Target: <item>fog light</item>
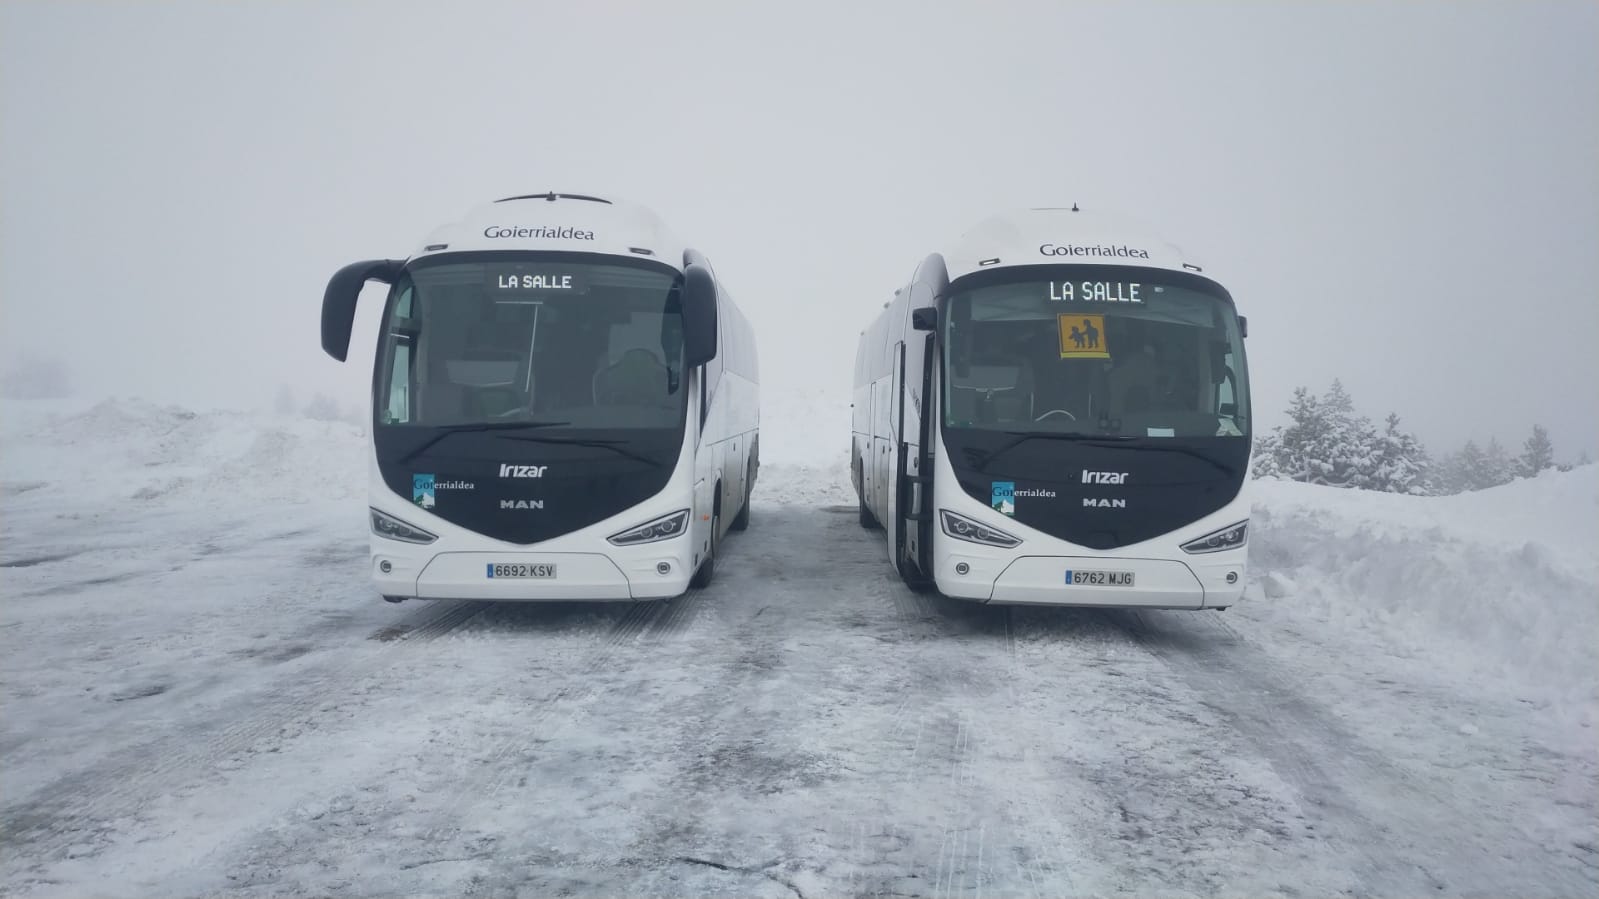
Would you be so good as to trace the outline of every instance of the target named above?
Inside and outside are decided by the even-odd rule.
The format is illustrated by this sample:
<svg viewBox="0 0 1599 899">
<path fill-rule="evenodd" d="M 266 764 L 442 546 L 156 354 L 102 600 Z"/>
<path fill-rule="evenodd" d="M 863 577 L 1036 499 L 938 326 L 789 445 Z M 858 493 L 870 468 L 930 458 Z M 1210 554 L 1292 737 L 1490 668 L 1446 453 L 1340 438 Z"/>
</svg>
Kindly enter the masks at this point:
<svg viewBox="0 0 1599 899">
<path fill-rule="evenodd" d="M 1229 571 L 1226 576 L 1226 580 L 1228 584 L 1234 584 L 1238 581 L 1238 576 L 1237 572 Z"/>
<path fill-rule="evenodd" d="M 379 563 L 379 570 L 385 574 L 391 573 L 393 569 L 391 562 L 384 560 Z"/>
<path fill-rule="evenodd" d="M 965 575 L 969 573 L 970 569 L 968 563 L 960 562 L 955 567 L 955 572 L 959 575 Z"/>
<path fill-rule="evenodd" d="M 671 569 L 670 563 L 662 561 L 656 565 L 656 572 L 661 575 L 666 575 L 670 573 Z"/>
</svg>

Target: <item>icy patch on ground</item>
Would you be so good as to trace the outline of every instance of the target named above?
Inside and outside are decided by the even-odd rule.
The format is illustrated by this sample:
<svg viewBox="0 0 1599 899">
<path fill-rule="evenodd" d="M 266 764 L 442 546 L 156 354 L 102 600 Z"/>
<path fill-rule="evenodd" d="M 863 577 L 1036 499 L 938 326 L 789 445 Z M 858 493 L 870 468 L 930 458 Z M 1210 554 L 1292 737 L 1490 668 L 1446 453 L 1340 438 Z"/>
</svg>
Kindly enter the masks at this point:
<svg viewBox="0 0 1599 899">
<path fill-rule="evenodd" d="M 1426 661 L 1470 682 L 1504 687 L 1554 703 L 1553 711 L 1587 727 L 1599 716 L 1599 505 L 1599 467 L 1590 465 L 1475 493 L 1448 497 L 1419 498 L 1267 480 L 1254 483 L 1251 552 L 1255 595 L 1276 616 L 1291 615 L 1358 635 L 1401 655 Z"/>
</svg>

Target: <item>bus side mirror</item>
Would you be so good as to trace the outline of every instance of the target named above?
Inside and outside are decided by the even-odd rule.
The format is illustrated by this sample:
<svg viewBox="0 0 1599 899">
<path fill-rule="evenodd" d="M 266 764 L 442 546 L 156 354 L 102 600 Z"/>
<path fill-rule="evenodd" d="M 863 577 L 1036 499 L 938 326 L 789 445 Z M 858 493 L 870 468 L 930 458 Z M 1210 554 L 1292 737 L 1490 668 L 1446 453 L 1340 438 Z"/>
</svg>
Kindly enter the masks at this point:
<svg viewBox="0 0 1599 899">
<path fill-rule="evenodd" d="M 914 309 L 911 316 L 913 329 L 919 331 L 936 331 L 938 322 L 938 311 L 936 307 L 925 307 Z"/>
<path fill-rule="evenodd" d="M 1248 338 L 1247 316 L 1239 316 L 1238 319 L 1241 338 Z"/>
<path fill-rule="evenodd" d="M 375 280 L 392 285 L 399 277 L 404 265 L 404 260 L 367 260 L 345 266 L 335 273 L 328 283 L 324 294 L 321 322 L 321 340 L 324 351 L 340 362 L 346 361 L 358 297 L 366 281 Z"/>
<path fill-rule="evenodd" d="M 686 268 L 682 302 L 684 325 L 684 363 L 686 368 L 692 368 L 705 364 L 716 357 L 718 348 L 717 341 L 717 286 L 709 268 L 692 262 Z"/>
</svg>

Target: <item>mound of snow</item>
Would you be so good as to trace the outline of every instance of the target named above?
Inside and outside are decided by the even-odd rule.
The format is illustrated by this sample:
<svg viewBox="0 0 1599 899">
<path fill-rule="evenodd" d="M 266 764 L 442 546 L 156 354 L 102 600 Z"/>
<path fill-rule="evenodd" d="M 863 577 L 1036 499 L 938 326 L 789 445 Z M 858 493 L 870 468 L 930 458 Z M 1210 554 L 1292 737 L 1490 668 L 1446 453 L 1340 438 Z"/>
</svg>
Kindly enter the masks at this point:
<svg viewBox="0 0 1599 899">
<path fill-rule="evenodd" d="M 1251 561 L 1261 600 L 1286 614 L 1308 614 L 1324 625 L 1351 628 L 1398 651 L 1486 680 L 1498 680 L 1567 705 L 1586 718 L 1593 715 L 1599 692 L 1599 507 L 1599 465 L 1557 472 L 1476 493 L 1445 497 L 1412 497 L 1267 480 L 1254 482 Z"/>
<path fill-rule="evenodd" d="M 49 403 L 8 403 L 0 442 L 0 476 L 6 483 L 26 483 L 42 498 L 54 494 L 95 499 L 103 503 L 151 504 L 198 493 L 214 506 L 253 501 L 305 502 L 313 498 L 348 496 L 366 490 L 364 431 L 348 423 L 225 411 L 198 411 L 119 398 L 76 409 Z"/>
<path fill-rule="evenodd" d="M 782 505 L 798 505 L 812 507 L 853 504 L 857 502 L 850 477 L 847 452 L 842 454 L 835 465 L 810 466 L 780 463 L 763 464 L 758 475 L 756 490 L 752 499 L 755 508 L 767 503 Z"/>
<path fill-rule="evenodd" d="M 782 463 L 805 467 L 826 467 L 839 457 L 844 457 L 846 466 L 851 442 L 852 413 L 848 391 L 832 391 L 819 387 L 815 389 L 776 396 L 763 394 L 760 430 L 760 453 L 763 466 L 768 463 Z"/>
</svg>

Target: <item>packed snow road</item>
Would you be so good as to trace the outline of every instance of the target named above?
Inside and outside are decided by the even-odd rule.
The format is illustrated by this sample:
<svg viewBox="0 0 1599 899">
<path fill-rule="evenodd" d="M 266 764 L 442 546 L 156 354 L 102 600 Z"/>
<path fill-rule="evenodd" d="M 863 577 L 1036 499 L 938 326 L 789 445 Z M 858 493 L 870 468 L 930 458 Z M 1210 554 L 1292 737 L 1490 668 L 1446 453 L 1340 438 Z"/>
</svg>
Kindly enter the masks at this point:
<svg viewBox="0 0 1599 899">
<path fill-rule="evenodd" d="M 7 497 L 4 640 L 0 884 L 15 895 L 828 895 L 1297 894 L 1591 895 L 1596 890 L 1593 755 L 1543 737 L 1527 702 L 1474 694 L 1424 665 L 1292 627 L 1266 614 L 990 609 L 912 593 L 890 575 L 880 534 L 860 531 L 851 506 L 759 504 L 751 530 L 730 536 L 714 585 L 664 605 L 382 604 L 365 584 L 361 519 L 329 505 L 208 516 L 59 513 L 21 493 Z"/>
</svg>

